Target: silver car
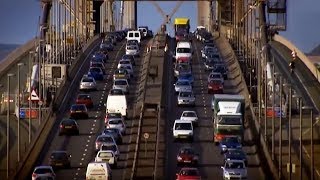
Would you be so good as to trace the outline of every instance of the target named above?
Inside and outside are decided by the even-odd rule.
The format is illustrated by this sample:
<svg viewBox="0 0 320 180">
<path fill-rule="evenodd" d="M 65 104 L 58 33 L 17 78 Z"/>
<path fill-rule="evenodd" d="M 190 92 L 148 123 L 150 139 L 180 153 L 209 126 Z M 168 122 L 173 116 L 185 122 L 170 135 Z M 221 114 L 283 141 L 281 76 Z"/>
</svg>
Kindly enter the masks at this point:
<svg viewBox="0 0 320 180">
<path fill-rule="evenodd" d="M 243 160 L 226 160 L 224 164 L 225 165 L 221 167 L 223 172 L 223 178 L 226 179 L 246 179 L 247 177 L 247 169 Z"/>
<path fill-rule="evenodd" d="M 117 144 L 108 143 L 106 144 L 102 144 L 100 148 L 100 150 L 109 150 L 113 151 L 117 159 L 119 158 L 120 154 L 119 148 L 118 148 Z"/>
<path fill-rule="evenodd" d="M 90 77 L 86 75 L 85 74 L 81 80 L 80 85 L 80 90 L 95 90 L 97 89 L 97 85 L 95 79 L 92 77 Z"/>
<path fill-rule="evenodd" d="M 186 63 L 176 63 L 174 69 L 174 76 L 177 77 L 181 74 L 191 74 L 192 72 L 190 64 Z"/>
<path fill-rule="evenodd" d="M 140 53 L 139 46 L 135 45 L 128 45 L 126 48 L 126 54 L 129 55 L 140 56 L 139 53 Z"/>
<path fill-rule="evenodd" d="M 177 94 L 182 91 L 192 91 L 192 86 L 190 82 L 191 81 L 185 80 L 179 80 L 174 84 L 175 88 L 175 91 Z"/>
<path fill-rule="evenodd" d="M 195 125 L 198 124 L 198 117 L 196 112 L 194 111 L 183 111 L 181 115 L 180 120 L 187 120 L 192 121 Z"/>
<path fill-rule="evenodd" d="M 106 135 L 100 135 L 96 138 L 95 143 L 95 150 L 98 151 L 99 151 L 102 144 L 116 144 L 116 141 L 115 141 L 113 136 L 109 134 L 104 134 Z"/>
<path fill-rule="evenodd" d="M 120 89 L 125 93 L 129 93 L 129 84 L 127 80 L 125 79 L 116 79 L 115 81 L 114 79 L 113 85 L 113 89 Z"/>
<path fill-rule="evenodd" d="M 108 119 L 108 121 L 106 123 L 106 128 L 116 128 L 120 131 L 122 135 L 125 135 L 126 131 L 126 126 L 122 118 L 111 118 L 113 119 Z"/>
<path fill-rule="evenodd" d="M 179 106 L 184 105 L 195 106 L 195 97 L 192 91 L 186 91 L 188 92 L 182 91 L 180 91 L 177 98 L 177 105 Z"/>
</svg>

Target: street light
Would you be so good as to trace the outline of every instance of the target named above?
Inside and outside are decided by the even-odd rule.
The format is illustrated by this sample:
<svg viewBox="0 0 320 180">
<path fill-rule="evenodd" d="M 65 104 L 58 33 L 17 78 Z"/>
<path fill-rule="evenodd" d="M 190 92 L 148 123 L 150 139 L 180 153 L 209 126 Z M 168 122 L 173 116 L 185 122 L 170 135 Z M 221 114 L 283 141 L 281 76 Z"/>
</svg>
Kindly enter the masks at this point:
<svg viewBox="0 0 320 180">
<path fill-rule="evenodd" d="M 272 145 L 272 160 L 274 160 L 275 152 L 275 142 L 274 144 L 275 138 L 275 106 L 274 108 L 275 104 L 275 77 L 273 74 L 272 81 L 272 142 L 271 147 Z M 274 62 L 271 62 L 269 63 L 272 68 L 271 69 L 271 73 L 275 74 L 274 73 L 275 69 L 274 66 Z"/>
<path fill-rule="evenodd" d="M 299 121 L 300 125 L 299 132 L 300 140 L 299 155 L 299 162 L 300 160 L 299 164 L 300 168 L 299 167 L 300 171 L 300 180 L 302 180 L 302 101 L 301 96 L 295 94 L 294 96 L 293 94 L 293 97 L 298 99 L 299 113 Z"/>
<path fill-rule="evenodd" d="M 25 63 L 18 63 L 17 66 L 18 66 L 17 70 L 18 78 L 18 129 L 17 133 L 18 139 L 18 155 L 17 153 L 18 159 L 17 157 L 19 163 L 20 161 L 20 67 L 25 65 L 23 64 Z"/>
<path fill-rule="evenodd" d="M 282 172 L 282 117 L 283 113 L 282 102 L 282 77 L 280 73 L 276 72 L 275 75 L 275 76 L 279 76 L 279 102 L 280 100 L 279 105 L 280 111 L 279 122 L 280 126 L 279 131 L 280 129 L 279 136 L 279 162 L 278 171 L 279 177 L 281 180 Z"/>
<path fill-rule="evenodd" d="M 7 149 L 7 179 L 9 178 L 10 162 L 10 155 L 9 151 L 10 141 L 10 77 L 14 76 L 14 74 L 13 73 L 9 73 L 8 75 L 7 73 L 7 133 L 6 131 L 7 135 L 6 134 L 7 138 L 7 145 L 6 143 Z"/>
<path fill-rule="evenodd" d="M 292 171 L 292 167 L 291 162 L 292 164 L 291 153 L 291 125 L 292 119 L 291 115 L 292 101 L 292 85 L 287 83 L 283 84 L 284 87 L 288 87 L 289 89 L 289 109 L 288 107 L 289 115 L 288 129 L 288 133 L 289 147 L 289 180 L 291 180 Z"/>
<path fill-rule="evenodd" d="M 305 110 L 310 110 L 310 130 L 311 136 L 310 134 L 311 142 L 311 156 L 310 160 L 311 168 L 310 170 L 311 170 L 310 174 L 311 172 L 311 180 L 315 179 L 314 178 L 314 154 L 313 139 L 313 107 L 309 106 L 303 106 L 302 109 Z"/>
<path fill-rule="evenodd" d="M 31 99 L 31 87 L 32 83 L 31 85 L 32 78 L 31 80 L 32 70 L 32 65 L 35 51 L 34 53 L 34 51 L 30 51 L 29 54 L 29 102 L 28 100 L 29 106 L 29 111 L 28 115 L 29 113 L 28 126 L 28 141 L 30 145 L 31 141 L 31 110 L 32 106 Z"/>
</svg>

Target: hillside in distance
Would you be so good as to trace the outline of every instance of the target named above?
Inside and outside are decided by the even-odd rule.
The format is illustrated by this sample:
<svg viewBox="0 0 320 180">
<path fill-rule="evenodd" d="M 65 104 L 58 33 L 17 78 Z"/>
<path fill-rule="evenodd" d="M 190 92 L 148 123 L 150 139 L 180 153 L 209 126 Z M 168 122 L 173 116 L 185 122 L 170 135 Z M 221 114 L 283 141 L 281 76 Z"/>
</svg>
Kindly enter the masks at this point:
<svg viewBox="0 0 320 180">
<path fill-rule="evenodd" d="M 0 44 L 0 61 L 4 59 L 7 55 L 21 45 L 13 44 Z"/>
<path fill-rule="evenodd" d="M 318 45 L 308 53 L 307 54 L 307 55 L 312 56 L 320 56 L 320 44 Z"/>
</svg>

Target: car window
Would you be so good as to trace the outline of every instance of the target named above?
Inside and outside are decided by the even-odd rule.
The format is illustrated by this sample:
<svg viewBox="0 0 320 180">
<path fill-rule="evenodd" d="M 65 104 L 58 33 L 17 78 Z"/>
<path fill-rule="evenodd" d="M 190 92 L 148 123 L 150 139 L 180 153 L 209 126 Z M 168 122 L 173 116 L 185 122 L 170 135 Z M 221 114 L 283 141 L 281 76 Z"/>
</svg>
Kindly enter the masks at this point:
<svg viewBox="0 0 320 180">
<path fill-rule="evenodd" d="M 189 48 L 177 48 L 177 53 L 190 53 L 191 51 L 191 49 Z"/>
<path fill-rule="evenodd" d="M 82 82 L 91 82 L 95 81 L 91 78 L 86 78 L 82 79 Z"/>
<path fill-rule="evenodd" d="M 184 112 L 183 115 L 185 117 L 197 117 L 195 113 L 193 112 Z"/>
<path fill-rule="evenodd" d="M 175 84 L 180 85 L 189 85 L 189 82 L 187 81 L 179 81 Z"/>
<path fill-rule="evenodd" d="M 113 142 L 113 141 L 112 137 L 108 136 L 99 136 L 97 141 L 102 142 Z"/>
<path fill-rule="evenodd" d="M 140 34 L 139 33 L 135 33 L 135 37 L 139 37 Z"/>
<path fill-rule="evenodd" d="M 191 169 L 187 170 L 181 170 L 181 175 L 190 176 L 198 176 L 199 174 L 197 170 L 194 170 Z"/>
<path fill-rule="evenodd" d="M 39 174 L 41 174 L 52 173 L 51 169 L 47 168 L 39 168 L 35 170 L 34 173 Z"/>
<path fill-rule="evenodd" d="M 129 33 L 129 37 L 133 37 L 133 33 Z"/>
<path fill-rule="evenodd" d="M 68 155 L 64 152 L 55 152 L 51 154 L 51 157 L 54 159 L 65 159 L 67 156 Z"/>
<path fill-rule="evenodd" d="M 191 123 L 176 123 L 175 128 L 175 130 L 191 130 L 192 128 Z"/>
<path fill-rule="evenodd" d="M 71 110 L 77 111 L 78 110 L 85 110 L 85 106 L 83 105 L 73 105 L 71 108 Z"/>
<path fill-rule="evenodd" d="M 235 169 L 240 169 L 244 168 L 244 164 L 241 162 L 227 162 L 226 164 L 226 168 Z"/>
<path fill-rule="evenodd" d="M 181 92 L 180 95 L 182 97 L 192 97 L 192 93 L 190 92 Z"/>
<path fill-rule="evenodd" d="M 117 150 L 117 149 L 116 145 L 102 145 L 101 148 L 101 150 L 110 150 L 114 152 L 118 151 Z"/>
<path fill-rule="evenodd" d="M 122 124 L 122 120 L 112 120 L 107 123 L 109 124 L 115 124 L 113 125 L 118 124 Z"/>
<path fill-rule="evenodd" d="M 127 85 L 127 81 L 118 80 L 113 82 L 115 83 L 113 84 L 118 85 Z"/>
<path fill-rule="evenodd" d="M 64 120 L 60 123 L 63 125 L 75 125 L 75 122 L 72 120 Z"/>
</svg>

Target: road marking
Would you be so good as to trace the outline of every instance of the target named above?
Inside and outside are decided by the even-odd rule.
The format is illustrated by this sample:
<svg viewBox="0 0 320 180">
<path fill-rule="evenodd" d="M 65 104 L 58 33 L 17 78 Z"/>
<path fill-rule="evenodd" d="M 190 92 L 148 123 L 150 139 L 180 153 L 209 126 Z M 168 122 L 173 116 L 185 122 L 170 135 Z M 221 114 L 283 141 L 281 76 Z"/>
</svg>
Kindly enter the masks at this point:
<svg viewBox="0 0 320 180">
<path fill-rule="evenodd" d="M 86 152 L 87 150 L 88 149 L 83 150 Z"/>
<path fill-rule="evenodd" d="M 94 131 L 94 128 L 91 128 L 92 131 Z"/>
<path fill-rule="evenodd" d="M 98 121 L 96 120 L 95 118 L 94 122 Z"/>
<path fill-rule="evenodd" d="M 85 160 L 83 159 L 85 158 L 81 158 L 81 161 Z"/>
<path fill-rule="evenodd" d="M 93 128 L 95 125 L 96 124 L 93 124 Z"/>
<path fill-rule="evenodd" d="M 87 142 L 89 143 L 90 141 L 88 138 Z"/>
<path fill-rule="evenodd" d="M 90 138 L 93 137 L 89 135 L 88 137 Z"/>
<path fill-rule="evenodd" d="M 90 134 L 93 134 L 92 130 L 91 132 L 90 130 Z"/>
<path fill-rule="evenodd" d="M 84 156 L 86 156 L 85 152 L 83 155 Z"/>
<path fill-rule="evenodd" d="M 80 168 L 76 169 L 79 171 L 82 169 Z"/>
<path fill-rule="evenodd" d="M 207 113 L 206 109 L 205 111 L 204 111 L 206 115 Z"/>
<path fill-rule="evenodd" d="M 80 161 L 79 165 L 82 166 L 82 163 Z"/>
<path fill-rule="evenodd" d="M 102 103 L 102 101 L 101 101 L 98 103 Z"/>
<path fill-rule="evenodd" d="M 86 147 L 88 147 L 88 144 L 86 144 Z"/>
</svg>

